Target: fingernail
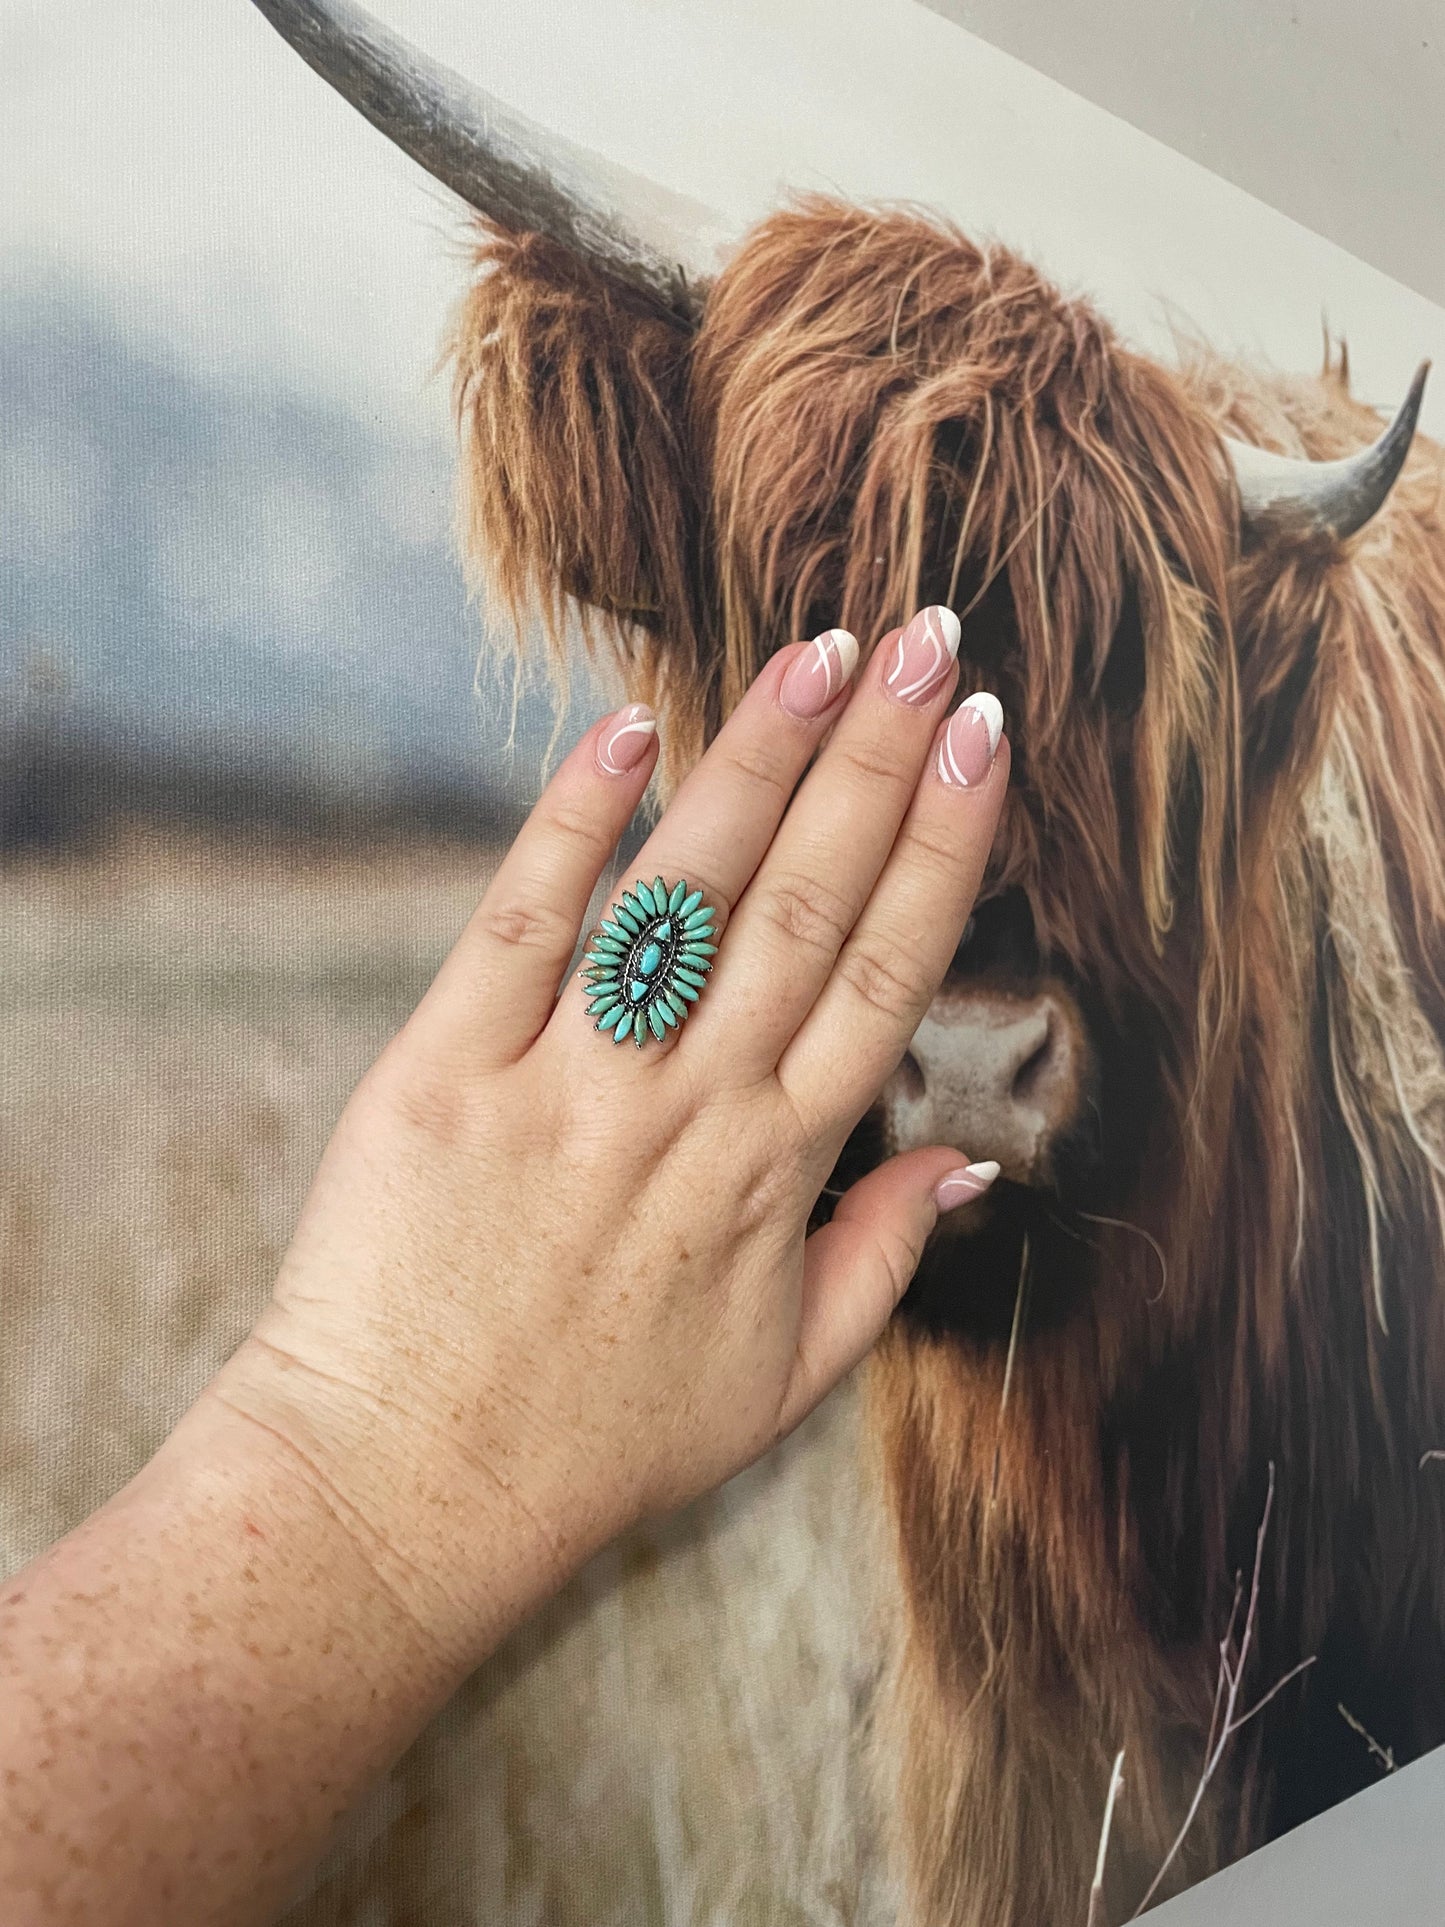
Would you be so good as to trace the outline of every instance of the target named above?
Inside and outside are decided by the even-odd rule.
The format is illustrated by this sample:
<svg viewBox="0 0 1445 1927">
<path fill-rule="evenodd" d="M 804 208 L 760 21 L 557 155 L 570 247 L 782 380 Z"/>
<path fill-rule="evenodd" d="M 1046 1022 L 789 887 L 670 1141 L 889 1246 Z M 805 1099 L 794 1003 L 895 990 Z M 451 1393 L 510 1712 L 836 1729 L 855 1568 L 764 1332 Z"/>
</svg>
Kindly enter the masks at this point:
<svg viewBox="0 0 1445 1927">
<path fill-rule="evenodd" d="M 934 1198 L 940 1214 L 978 1198 L 989 1189 L 1000 1174 L 1000 1166 L 996 1161 L 988 1160 L 968 1165 L 948 1173 L 935 1185 Z"/>
<path fill-rule="evenodd" d="M 778 697 L 785 711 L 799 719 L 814 719 L 830 706 L 855 671 L 859 655 L 859 645 L 851 633 L 842 629 L 831 629 L 818 636 L 793 662 L 783 679 Z"/>
<path fill-rule="evenodd" d="M 940 740 L 937 758 L 937 775 L 949 787 L 975 787 L 985 780 L 994 762 L 1003 729 L 1003 712 L 998 699 L 986 691 L 969 697 L 951 716 Z"/>
<path fill-rule="evenodd" d="M 926 704 L 937 692 L 958 652 L 961 633 L 959 620 L 951 610 L 935 604 L 917 613 L 900 633 L 894 646 L 893 659 L 884 677 L 884 687 L 895 700 L 915 706 Z"/>
<path fill-rule="evenodd" d="M 641 760 L 657 731 L 657 720 L 650 708 L 642 704 L 632 704 L 618 711 L 608 722 L 598 740 L 597 761 L 600 769 L 607 775 L 620 775 L 633 769 Z"/>
</svg>

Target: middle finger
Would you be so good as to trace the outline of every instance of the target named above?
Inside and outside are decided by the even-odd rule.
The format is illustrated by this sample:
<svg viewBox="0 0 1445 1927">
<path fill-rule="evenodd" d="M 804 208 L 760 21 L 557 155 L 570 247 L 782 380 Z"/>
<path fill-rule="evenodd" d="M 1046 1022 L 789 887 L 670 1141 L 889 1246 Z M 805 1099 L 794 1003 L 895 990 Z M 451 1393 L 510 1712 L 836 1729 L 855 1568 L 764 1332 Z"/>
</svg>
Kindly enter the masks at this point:
<svg viewBox="0 0 1445 1927">
<path fill-rule="evenodd" d="M 935 604 L 881 642 L 856 693 L 803 784 L 731 920 L 727 969 L 721 972 L 697 1028 L 725 1027 L 751 1068 L 775 1064 L 815 1001 L 890 855 L 956 679 L 960 626 L 953 612 Z"/>
</svg>

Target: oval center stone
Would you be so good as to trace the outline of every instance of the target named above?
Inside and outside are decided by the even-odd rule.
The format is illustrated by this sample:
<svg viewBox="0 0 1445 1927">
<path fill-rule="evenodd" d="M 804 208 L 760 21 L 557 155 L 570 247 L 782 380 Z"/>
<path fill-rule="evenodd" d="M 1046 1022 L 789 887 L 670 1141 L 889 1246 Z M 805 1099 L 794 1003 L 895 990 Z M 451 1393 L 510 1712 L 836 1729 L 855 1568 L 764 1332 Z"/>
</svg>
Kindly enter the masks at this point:
<svg viewBox="0 0 1445 1927">
<path fill-rule="evenodd" d="M 654 974 L 662 961 L 663 952 L 657 941 L 651 941 L 644 948 L 638 961 L 637 967 L 641 976 L 645 978 Z"/>
</svg>

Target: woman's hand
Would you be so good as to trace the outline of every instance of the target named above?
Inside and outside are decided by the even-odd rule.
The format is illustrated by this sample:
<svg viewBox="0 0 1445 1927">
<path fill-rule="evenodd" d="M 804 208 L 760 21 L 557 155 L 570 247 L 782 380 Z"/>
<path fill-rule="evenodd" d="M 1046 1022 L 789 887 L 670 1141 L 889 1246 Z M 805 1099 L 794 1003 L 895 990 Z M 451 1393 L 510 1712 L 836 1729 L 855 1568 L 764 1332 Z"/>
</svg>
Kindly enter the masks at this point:
<svg viewBox="0 0 1445 1927">
<path fill-rule="evenodd" d="M 635 706 L 593 728 L 547 788 L 429 994 L 353 1097 L 330 1144 L 268 1312 L 211 1393 L 287 1442 L 424 1624 L 471 1658 L 594 1549 L 640 1515 L 677 1506 L 739 1470 L 793 1428 L 873 1343 L 910 1278 L 939 1212 L 978 1193 L 994 1174 L 945 1148 L 913 1152 L 876 1169 L 842 1198 L 829 1225 L 805 1240 L 806 1221 L 846 1138 L 904 1052 L 953 955 L 982 874 L 1007 780 L 998 704 L 984 696 L 944 719 L 956 679 L 957 620 L 935 607 L 883 641 L 850 698 L 857 644 L 838 630 L 771 660 L 636 859 L 637 874 L 699 889 L 717 912 L 716 967 L 684 1024 L 638 1050 L 595 1031 L 580 984 L 567 980 L 590 896 L 645 788 L 656 757 L 655 723 Z"/>
<path fill-rule="evenodd" d="M 645 878 L 685 879 L 719 910 L 716 969 L 688 1021 L 640 1051 L 596 1032 L 567 973 L 591 890 L 643 792 L 657 754 L 651 717 L 633 707 L 592 730 L 556 775 L 425 1001 L 355 1094 L 330 1144 L 269 1308 L 233 1359 L 128 1487 L 0 1590 L 0 1890 L 18 1927 L 239 1927 L 273 1917 L 323 1849 L 339 1818 L 499 1638 L 617 1529 L 718 1483 L 787 1433 L 870 1346 L 906 1285 L 938 1213 L 979 1194 L 995 1172 L 944 1149 L 918 1151 L 878 1168 L 843 1197 L 829 1225 L 805 1240 L 806 1220 L 847 1134 L 904 1051 L 952 956 L 982 871 L 1006 784 L 997 704 L 980 697 L 945 724 L 958 624 L 932 609 L 881 645 L 850 701 L 856 646 L 838 631 L 772 660 L 667 813 L 638 861 Z"/>
</svg>

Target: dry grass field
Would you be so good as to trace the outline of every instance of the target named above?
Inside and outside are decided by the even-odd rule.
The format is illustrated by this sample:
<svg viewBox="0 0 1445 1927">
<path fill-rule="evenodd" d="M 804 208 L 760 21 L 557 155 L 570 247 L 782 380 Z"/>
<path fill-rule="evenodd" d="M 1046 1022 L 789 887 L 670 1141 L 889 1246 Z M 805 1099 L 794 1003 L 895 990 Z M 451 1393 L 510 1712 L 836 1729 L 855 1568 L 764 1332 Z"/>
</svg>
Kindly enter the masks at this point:
<svg viewBox="0 0 1445 1927">
<path fill-rule="evenodd" d="M 218 839 L 136 834 L 103 853 L 6 864 L 0 925 L 0 1118 L 6 1439 L 2 1560 L 13 1566 L 115 1487 L 235 1343 L 265 1296 L 314 1164 L 350 1087 L 415 1001 L 475 899 L 482 862 L 477 852 L 422 847 L 349 860 L 257 855 Z M 49 1444 L 83 1421 L 90 1446 L 62 1486 L 41 1475 Z"/>
<path fill-rule="evenodd" d="M 477 848 L 392 844 L 351 857 L 138 830 L 100 853 L 8 861 L 0 872 L 0 1569 L 12 1569 L 117 1488 L 241 1336 L 264 1298 L 316 1160 L 349 1089 L 414 1003 L 472 906 L 489 864 Z M 377 1792 L 293 1919 L 302 1927 L 804 1927 L 860 1927 L 892 1917 L 869 1826 L 864 1712 L 873 1665 L 867 1602 L 878 1557 L 869 1510 L 859 1502 L 852 1398 L 845 1391 L 782 1451 L 685 1516 L 612 1548 L 470 1683 Z"/>
</svg>

